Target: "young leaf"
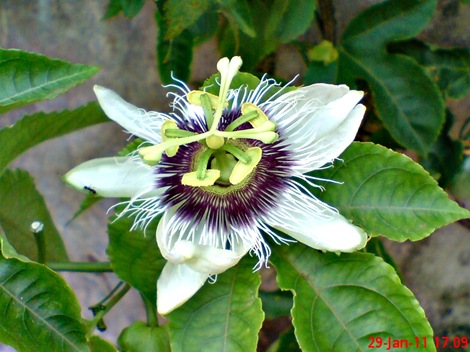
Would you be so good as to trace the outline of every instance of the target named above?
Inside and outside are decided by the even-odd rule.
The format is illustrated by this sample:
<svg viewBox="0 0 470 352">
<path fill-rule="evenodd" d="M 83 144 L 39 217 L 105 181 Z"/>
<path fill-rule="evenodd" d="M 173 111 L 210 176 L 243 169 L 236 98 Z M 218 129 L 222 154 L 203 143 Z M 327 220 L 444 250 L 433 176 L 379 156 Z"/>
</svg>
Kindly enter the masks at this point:
<svg viewBox="0 0 470 352">
<path fill-rule="evenodd" d="M 447 195 L 420 165 L 405 156 L 375 144 L 354 142 L 340 157 L 341 161 L 336 161 L 333 167 L 310 174 L 316 177 L 338 181 L 341 184 L 322 183 L 326 190 L 321 196 L 322 200 L 338 209 L 343 215 L 365 230 L 369 235 L 374 236 L 382 235 L 396 241 L 413 240 L 419 240 L 431 234 L 434 230 L 457 220 L 470 216 L 470 211 L 459 207 L 456 203 L 450 200 Z"/>
<path fill-rule="evenodd" d="M 381 337 L 385 342 L 389 337 L 393 340 L 409 340 L 414 351 L 417 337 L 422 343 L 424 337 L 427 341 L 427 347 L 420 346 L 419 351 L 436 351 L 432 339 L 433 333 L 422 309 L 412 293 L 402 284 L 392 268 L 380 258 L 368 253 L 344 253 L 339 256 L 333 253 L 321 253 L 299 243 L 287 246 L 273 246 L 271 260 L 277 270 L 279 287 L 294 292 L 294 306 L 292 310 L 293 323 L 299 344 L 303 352 L 344 351 L 368 351 L 372 338 Z"/>
<path fill-rule="evenodd" d="M 92 76 L 98 71 L 97 67 L 69 63 L 64 61 L 49 58 L 45 56 L 13 49 L 0 49 L 0 113 L 38 101 L 52 99 L 86 80 Z"/>
<path fill-rule="evenodd" d="M 167 326 L 159 327 L 150 327 L 142 322 L 136 322 L 125 328 L 121 333 L 118 339 L 118 343 L 122 351 L 131 352 L 155 351 L 162 352 L 171 352 Z"/>
<path fill-rule="evenodd" d="M 89 351 L 85 337 L 86 329 L 80 322 L 80 307 L 70 288 L 60 276 L 43 265 L 31 262 L 24 262 L 14 258 L 6 259 L 0 252 L 0 306 L 3 307 L 0 317 L 0 341 L 13 347 L 20 352 L 25 351 L 46 352 L 55 351 L 60 352 L 81 351 Z"/>
<path fill-rule="evenodd" d="M 430 79 L 425 70 L 414 61 L 405 56 L 387 53 L 387 45 L 392 42 L 407 39 L 419 33 L 433 15 L 437 0 L 414 1 L 402 0 L 391 0 L 369 7 L 351 22 L 341 38 L 338 72 L 339 81 L 353 86 L 357 80 L 366 80 L 370 88 L 378 115 L 391 134 L 400 144 L 421 154 L 426 154 L 437 137 L 443 124 L 445 108 L 443 99 L 436 84 Z"/>
<path fill-rule="evenodd" d="M 33 260 L 37 259 L 37 251 L 34 236 L 31 232 L 30 227 L 32 222 L 37 221 L 41 221 L 44 225 L 44 233 L 47 251 L 47 260 L 54 261 L 60 261 L 67 260 L 67 256 L 65 248 L 60 235 L 57 230 L 42 197 L 36 189 L 32 177 L 25 171 L 17 169 L 18 170 L 6 170 L 0 178 L 0 214 L 0 224 L 4 231 L 9 241 L 18 253 L 22 254 Z"/>
<path fill-rule="evenodd" d="M 47 140 L 93 125 L 109 121 L 97 103 L 93 102 L 83 106 L 74 110 L 65 110 L 60 112 L 44 113 L 41 112 L 30 115 L 24 117 L 13 125 L 0 130 L 0 144 L 2 148 L 0 155 L 0 175 L 8 165 L 17 157 L 30 148 L 35 146 Z"/>
<path fill-rule="evenodd" d="M 156 285 L 157 279 L 166 261 L 162 257 L 158 249 L 155 238 L 155 224 L 152 224 L 147 230 L 147 235 L 138 230 L 132 231 L 130 229 L 134 221 L 129 218 L 122 218 L 112 222 L 108 225 L 109 240 L 110 242 L 107 250 L 111 263 L 113 269 L 118 277 L 135 288 L 150 302 L 156 306 Z"/>
<path fill-rule="evenodd" d="M 257 296 L 258 289 L 261 281 L 259 275 L 252 271 L 254 263 L 250 258 L 244 258 L 236 266 L 225 272 L 218 275 L 215 284 L 206 283 L 198 293 L 182 306 L 168 315 L 169 322 L 172 351 L 176 352 L 197 351 L 224 351 L 243 352 L 256 350 L 258 335 L 263 319 L 263 313 L 260 300 Z"/>
</svg>

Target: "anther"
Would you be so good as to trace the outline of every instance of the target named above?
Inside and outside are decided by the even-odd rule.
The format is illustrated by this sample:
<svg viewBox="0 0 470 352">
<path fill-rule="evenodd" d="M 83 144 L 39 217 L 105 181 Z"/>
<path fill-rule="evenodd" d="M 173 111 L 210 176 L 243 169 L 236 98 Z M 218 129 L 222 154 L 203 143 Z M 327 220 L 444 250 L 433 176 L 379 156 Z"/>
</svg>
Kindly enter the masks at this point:
<svg viewBox="0 0 470 352">
<path fill-rule="evenodd" d="M 162 143 L 175 138 L 169 137 L 165 134 L 168 129 L 178 129 L 176 122 L 170 119 L 171 120 L 165 120 L 162 125 L 161 128 L 161 133 Z M 168 157 L 172 157 L 176 155 L 178 151 L 179 147 L 177 144 L 176 146 L 170 147 L 165 150 L 165 152 Z"/>
<path fill-rule="evenodd" d="M 248 149 L 244 152 L 249 158 L 249 162 L 245 163 L 241 160 L 238 161 L 236 165 L 235 165 L 229 178 L 229 182 L 234 185 L 235 185 L 243 181 L 253 170 L 257 166 L 260 161 L 262 156 L 262 152 L 261 148 L 257 147 L 253 147 Z"/>
</svg>

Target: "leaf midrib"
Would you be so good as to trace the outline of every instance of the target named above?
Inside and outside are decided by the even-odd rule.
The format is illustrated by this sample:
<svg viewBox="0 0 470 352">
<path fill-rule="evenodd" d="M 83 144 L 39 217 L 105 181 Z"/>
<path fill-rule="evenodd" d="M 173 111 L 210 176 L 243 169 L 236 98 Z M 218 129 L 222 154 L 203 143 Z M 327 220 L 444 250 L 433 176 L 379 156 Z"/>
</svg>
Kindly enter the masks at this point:
<svg viewBox="0 0 470 352">
<path fill-rule="evenodd" d="M 73 347 L 77 351 L 83 351 L 77 347 L 73 342 L 59 331 L 45 319 L 35 311 L 29 308 L 29 306 L 25 304 L 15 296 L 12 292 L 8 290 L 7 286 L 3 284 L 11 279 L 14 276 L 27 269 L 19 269 L 12 275 L 1 282 L 0 281 L 0 286 L 6 294 L 26 311 L 27 310 L 31 314 L 37 318 L 37 320 L 42 322 L 52 331 L 58 336 L 62 337 L 62 340 L 66 342 L 69 346 Z"/>
<path fill-rule="evenodd" d="M 17 98 L 34 92 L 50 85 L 54 85 L 60 83 L 65 80 L 73 80 L 74 77 L 85 75 L 90 71 L 94 71 L 91 69 L 85 69 L 81 71 L 67 76 L 62 76 L 61 78 L 43 83 L 43 84 L 35 86 L 31 86 L 31 80 L 29 80 L 30 88 L 17 93 L 13 95 L 10 95 L 0 100 L 0 106 L 6 106 L 17 103 L 20 101 L 19 99 L 15 100 Z M 49 66 L 46 72 L 46 79 L 49 75 L 50 69 Z M 36 99 L 28 99 L 23 102 L 33 101 Z"/>
</svg>

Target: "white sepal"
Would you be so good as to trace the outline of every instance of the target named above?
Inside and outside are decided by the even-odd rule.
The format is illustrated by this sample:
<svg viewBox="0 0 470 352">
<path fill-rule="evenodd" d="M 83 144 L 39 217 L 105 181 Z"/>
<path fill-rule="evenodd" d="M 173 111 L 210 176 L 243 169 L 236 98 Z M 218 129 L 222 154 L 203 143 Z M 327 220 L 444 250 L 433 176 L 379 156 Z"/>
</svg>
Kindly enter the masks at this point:
<svg viewBox="0 0 470 352">
<path fill-rule="evenodd" d="M 108 117 L 116 122 L 123 127 L 129 132 L 134 135 L 142 138 L 154 144 L 161 143 L 160 130 L 163 121 L 169 118 L 165 114 L 154 112 L 148 112 L 133 105 L 127 102 L 115 92 L 102 86 L 95 85 L 94 88 L 95 93 L 102 108 Z"/>
<path fill-rule="evenodd" d="M 114 157 L 89 160 L 77 166 L 68 172 L 64 177 L 65 182 L 74 188 L 81 191 L 87 192 L 91 192 L 98 196 L 105 197 L 132 197 L 144 190 L 148 190 L 150 192 L 157 191 L 154 186 L 155 182 L 154 170 L 137 159 L 129 157 Z"/>
</svg>

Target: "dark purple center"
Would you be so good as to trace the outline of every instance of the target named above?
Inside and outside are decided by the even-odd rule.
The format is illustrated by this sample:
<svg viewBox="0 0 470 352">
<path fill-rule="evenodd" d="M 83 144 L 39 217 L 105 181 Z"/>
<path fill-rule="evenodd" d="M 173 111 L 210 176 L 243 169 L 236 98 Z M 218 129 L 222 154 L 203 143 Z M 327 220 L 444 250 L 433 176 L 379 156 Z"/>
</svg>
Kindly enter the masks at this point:
<svg viewBox="0 0 470 352">
<path fill-rule="evenodd" d="M 215 185 L 206 187 L 194 187 L 181 184 L 181 179 L 184 174 L 193 171 L 195 156 L 199 154 L 205 146 L 197 142 L 186 145 L 180 146 L 177 154 L 171 158 L 164 155 L 157 168 L 157 173 L 159 174 L 157 187 L 169 187 L 162 196 L 161 202 L 169 207 L 180 205 L 176 215 L 187 221 L 199 221 L 204 218 L 212 229 L 219 231 L 226 231 L 231 227 L 238 228 L 255 226 L 255 221 L 267 213 L 274 206 L 286 187 L 285 181 L 293 175 L 291 171 L 293 163 L 290 152 L 284 149 L 280 140 L 271 144 L 265 144 L 257 140 L 245 139 L 238 139 L 248 147 L 258 147 L 262 149 L 262 158 L 252 173 L 241 184 L 224 186 L 216 183 Z M 207 132 L 207 127 L 202 117 L 198 117 L 197 121 L 188 122 L 176 121 L 180 128 L 199 133 Z M 240 111 L 233 111 L 222 116 L 219 126 L 219 130 L 223 130 L 233 121 L 240 116 Z M 235 130 L 240 130 L 252 128 L 247 122 Z"/>
</svg>

